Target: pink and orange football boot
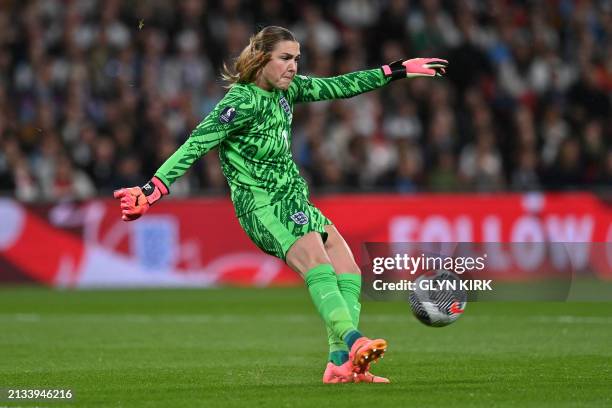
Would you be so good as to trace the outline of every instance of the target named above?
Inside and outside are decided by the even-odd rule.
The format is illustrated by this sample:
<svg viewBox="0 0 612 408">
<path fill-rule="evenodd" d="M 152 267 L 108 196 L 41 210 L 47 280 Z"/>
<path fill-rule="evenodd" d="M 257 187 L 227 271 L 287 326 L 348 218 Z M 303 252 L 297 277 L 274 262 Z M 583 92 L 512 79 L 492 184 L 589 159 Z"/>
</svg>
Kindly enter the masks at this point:
<svg viewBox="0 0 612 408">
<path fill-rule="evenodd" d="M 328 362 L 326 369 L 323 376 L 323 383 L 327 384 L 346 383 L 352 383 L 350 382 L 358 383 L 362 382 L 369 383 L 390 383 L 390 380 L 384 377 L 374 375 L 368 371 L 361 374 L 354 373 L 352 362 L 348 361 L 341 366 L 335 366 L 332 362 Z"/>
<path fill-rule="evenodd" d="M 380 358 L 382 358 L 387 348 L 387 342 L 383 339 L 370 339 L 364 336 L 356 340 L 349 353 L 349 360 L 353 366 L 353 371 L 358 374 L 364 374 L 368 372 L 371 363 L 375 362 Z"/>
<path fill-rule="evenodd" d="M 353 372 L 353 367 L 352 362 L 348 361 L 340 366 L 335 365 L 331 362 L 328 362 L 323 377 L 323 383 L 329 384 L 336 383 L 343 383 L 354 382 L 357 374 Z"/>
<path fill-rule="evenodd" d="M 356 383 L 360 382 L 375 383 L 390 383 L 390 380 L 388 378 L 377 376 L 372 374 L 368 371 L 365 372 L 361 374 L 356 374 L 354 381 Z"/>
</svg>

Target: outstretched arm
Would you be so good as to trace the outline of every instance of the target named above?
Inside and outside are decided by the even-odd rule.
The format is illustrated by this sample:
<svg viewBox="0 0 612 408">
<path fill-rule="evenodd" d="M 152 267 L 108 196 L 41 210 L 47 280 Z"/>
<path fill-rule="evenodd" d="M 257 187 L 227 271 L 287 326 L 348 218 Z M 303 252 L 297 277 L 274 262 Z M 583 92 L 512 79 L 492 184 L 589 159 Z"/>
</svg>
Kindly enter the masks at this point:
<svg viewBox="0 0 612 408">
<path fill-rule="evenodd" d="M 121 200 L 122 220 L 127 221 L 135 220 L 148 211 L 149 207 L 169 192 L 169 187 L 179 178 L 184 175 L 194 162 L 209 151 L 217 146 L 228 136 L 236 133 L 245 128 L 252 117 L 252 104 L 250 100 L 250 96 L 232 89 L 215 108 L 192 132 L 188 139 L 168 158 L 156 172 L 154 177 L 142 187 L 123 188 L 114 192 L 114 197 Z"/>
<path fill-rule="evenodd" d="M 408 60 L 399 60 L 379 68 L 354 72 L 330 78 L 316 78 L 298 75 L 294 79 L 289 91 L 295 102 L 310 102 L 335 99 L 349 98 L 381 87 L 396 79 L 405 78 L 441 76 L 445 74 L 448 62 L 442 59 L 434 58 L 416 58 Z"/>
<path fill-rule="evenodd" d="M 324 78 L 318 78 L 299 75 L 295 77 L 289 90 L 290 94 L 294 92 L 294 100 L 296 103 L 348 98 L 379 88 L 387 84 L 391 80 L 383 75 L 381 69 L 370 69 L 372 70 L 358 71 L 334 77 Z"/>
</svg>

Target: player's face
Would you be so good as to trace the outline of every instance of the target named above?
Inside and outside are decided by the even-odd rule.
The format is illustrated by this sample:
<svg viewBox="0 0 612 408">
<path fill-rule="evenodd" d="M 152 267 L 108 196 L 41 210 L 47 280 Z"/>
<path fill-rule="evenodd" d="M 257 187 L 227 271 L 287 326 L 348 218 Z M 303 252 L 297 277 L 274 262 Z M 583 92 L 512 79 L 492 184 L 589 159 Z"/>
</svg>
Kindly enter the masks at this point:
<svg viewBox="0 0 612 408">
<path fill-rule="evenodd" d="M 299 43 L 292 41 L 282 41 L 277 43 L 271 54 L 271 59 L 263 68 L 257 85 L 267 90 L 275 89 L 287 90 L 297 72 L 297 68 L 300 55 L 300 47 Z"/>
</svg>

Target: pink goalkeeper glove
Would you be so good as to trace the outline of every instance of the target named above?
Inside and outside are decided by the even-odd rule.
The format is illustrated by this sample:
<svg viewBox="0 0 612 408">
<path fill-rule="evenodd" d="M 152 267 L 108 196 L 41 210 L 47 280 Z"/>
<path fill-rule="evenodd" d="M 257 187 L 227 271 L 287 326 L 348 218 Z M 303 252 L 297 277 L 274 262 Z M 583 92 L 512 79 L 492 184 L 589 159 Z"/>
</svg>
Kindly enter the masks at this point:
<svg viewBox="0 0 612 408">
<path fill-rule="evenodd" d="M 387 65 L 381 67 L 384 75 L 391 78 L 393 80 L 405 78 L 442 76 L 446 73 L 446 69 L 448 65 L 448 61 L 443 59 L 435 58 L 415 58 L 413 59 L 395 61 Z"/>
<path fill-rule="evenodd" d="M 114 198 L 120 199 L 120 205 L 122 212 L 122 219 L 125 221 L 131 221 L 136 219 L 145 214 L 148 210 L 150 206 L 169 193 L 168 189 L 159 178 L 153 177 L 149 182 L 142 187 L 137 187 L 125 188 L 114 191 Z"/>
</svg>

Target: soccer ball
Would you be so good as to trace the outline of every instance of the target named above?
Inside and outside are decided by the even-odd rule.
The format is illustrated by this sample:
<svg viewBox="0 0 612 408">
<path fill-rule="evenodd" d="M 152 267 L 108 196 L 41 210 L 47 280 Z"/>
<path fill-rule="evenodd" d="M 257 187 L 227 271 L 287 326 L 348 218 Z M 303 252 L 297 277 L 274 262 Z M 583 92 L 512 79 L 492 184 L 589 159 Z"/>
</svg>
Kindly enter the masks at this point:
<svg viewBox="0 0 612 408">
<path fill-rule="evenodd" d="M 460 280 L 455 273 L 448 271 L 442 270 L 424 274 L 420 276 L 414 281 L 415 285 L 414 289 L 410 294 L 409 300 L 411 309 L 414 315 L 419 321 L 428 326 L 439 327 L 446 326 L 456 321 L 463 313 L 465 309 L 467 301 L 467 295 L 466 291 L 460 288 Z"/>
</svg>

